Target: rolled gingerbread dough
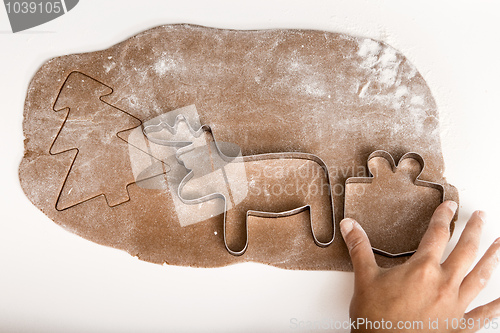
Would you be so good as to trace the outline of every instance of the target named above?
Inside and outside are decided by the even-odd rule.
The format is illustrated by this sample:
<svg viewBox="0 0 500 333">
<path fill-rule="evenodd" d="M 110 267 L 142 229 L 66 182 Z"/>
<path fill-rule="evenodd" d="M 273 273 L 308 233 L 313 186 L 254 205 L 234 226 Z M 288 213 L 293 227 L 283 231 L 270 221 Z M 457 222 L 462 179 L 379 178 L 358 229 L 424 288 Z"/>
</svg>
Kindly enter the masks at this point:
<svg viewBox="0 0 500 333">
<path fill-rule="evenodd" d="M 102 51 L 62 56 L 49 60 L 37 71 L 28 88 L 24 112 L 25 153 L 19 169 L 21 185 L 28 198 L 52 220 L 68 230 L 96 243 L 124 250 L 140 259 L 154 263 L 202 267 L 217 267 L 247 261 L 253 261 L 289 269 L 332 270 L 352 270 L 349 256 L 337 226 L 344 214 L 345 180 L 350 177 L 368 176 L 367 159 L 370 153 L 379 149 L 387 151 L 397 160 L 407 152 L 417 152 L 427 163 L 419 178 L 444 185 L 446 199 L 458 200 L 458 192 L 445 180 L 436 104 L 423 78 L 405 56 L 383 42 L 324 31 L 290 30 L 234 31 L 187 25 L 167 25 L 148 30 Z M 302 195 L 285 201 L 278 194 L 271 194 L 269 209 L 290 210 L 302 205 L 331 204 L 332 208 L 312 220 L 312 211 L 306 210 L 280 217 L 248 216 L 248 233 L 236 237 L 235 246 L 240 246 L 244 236 L 249 246 L 242 256 L 231 255 L 223 243 L 223 215 L 209 199 L 198 216 L 195 210 L 202 206 L 183 204 L 175 190 L 187 171 L 175 156 L 179 147 L 159 144 L 143 138 L 145 124 L 157 124 L 163 116 L 170 125 L 178 114 L 184 114 L 187 124 L 194 129 L 209 124 L 214 140 L 238 146 L 240 156 L 296 152 L 318 156 L 327 168 L 331 197 Z M 270 191 L 275 184 L 293 183 L 296 170 L 317 170 L 319 165 L 309 161 L 277 159 L 246 164 L 244 169 L 246 184 Z M 215 167 L 211 156 L 212 170 L 191 179 L 192 189 L 186 185 L 187 197 L 225 175 L 227 189 L 233 191 L 229 170 L 233 165 Z M 311 223 L 333 226 L 336 232 L 332 245 L 320 247 L 313 240 Z M 377 244 L 400 249 L 402 239 L 376 232 Z M 406 260 L 376 255 L 380 265 L 393 266 Z M 259 210 L 265 199 L 261 196 L 239 210 Z M 410 224 L 399 230 L 421 230 L 427 221 L 427 210 L 420 225 Z M 265 176 L 263 170 L 286 170 L 278 177 Z M 308 183 L 319 182 L 325 175 L 318 171 Z M 320 232 L 325 240 L 334 231 L 327 229 Z M 364 210 L 377 213 L 378 202 Z M 233 196 L 233 208 L 238 207 L 238 196 Z M 380 193 L 381 201 L 395 199 Z M 206 215 L 207 209 L 215 209 L 216 214 Z M 204 140 L 209 149 L 212 137 Z M 377 221 L 384 231 L 384 221 Z M 417 215 L 419 210 L 407 207 Z"/>
</svg>

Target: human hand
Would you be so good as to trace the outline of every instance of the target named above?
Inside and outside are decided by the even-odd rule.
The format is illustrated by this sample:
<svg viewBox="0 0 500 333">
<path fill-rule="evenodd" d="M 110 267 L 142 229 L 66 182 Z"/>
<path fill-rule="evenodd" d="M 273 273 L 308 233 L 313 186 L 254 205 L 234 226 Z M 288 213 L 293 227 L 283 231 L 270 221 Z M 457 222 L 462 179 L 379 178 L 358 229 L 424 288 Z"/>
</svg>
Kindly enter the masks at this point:
<svg viewBox="0 0 500 333">
<path fill-rule="evenodd" d="M 473 269 L 467 274 L 477 255 L 481 231 L 484 221 L 484 213 L 480 211 L 473 212 L 455 248 L 446 260 L 441 264 L 443 253 L 450 236 L 449 227 L 458 205 L 452 201 L 446 201 L 437 208 L 433 215 L 428 228 L 415 254 L 403 264 L 389 269 L 380 268 L 377 264 L 367 236 L 359 224 L 351 219 L 344 219 L 340 225 L 342 234 L 349 250 L 353 265 L 355 277 L 354 295 L 351 301 L 350 312 L 351 321 L 355 323 L 365 323 L 354 328 L 351 332 L 437 332 L 441 333 L 452 332 L 476 332 L 484 325 L 498 325 L 494 318 L 500 316 L 500 298 L 466 313 L 467 307 L 485 286 L 500 259 L 500 238 L 496 239 Z"/>
</svg>

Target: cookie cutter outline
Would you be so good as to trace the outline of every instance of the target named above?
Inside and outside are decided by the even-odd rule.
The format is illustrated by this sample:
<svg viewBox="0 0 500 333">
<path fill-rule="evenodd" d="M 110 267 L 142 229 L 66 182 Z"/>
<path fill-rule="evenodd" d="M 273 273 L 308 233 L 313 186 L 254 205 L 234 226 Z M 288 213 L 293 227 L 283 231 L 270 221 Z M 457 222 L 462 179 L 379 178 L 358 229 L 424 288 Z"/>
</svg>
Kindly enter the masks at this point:
<svg viewBox="0 0 500 333">
<path fill-rule="evenodd" d="M 117 137 L 128 145 L 131 145 L 128 141 L 119 136 L 120 133 L 126 132 L 139 127 L 143 125 L 143 121 L 129 113 L 103 100 L 102 98 L 113 94 L 114 90 L 113 88 L 99 80 L 77 70 L 73 70 L 67 75 L 58 92 L 54 102 L 52 105 L 52 111 L 57 112 L 67 110 L 67 113 L 49 148 L 48 152 L 50 156 L 54 156 L 72 151 L 77 151 L 67 171 L 61 186 L 54 206 L 55 210 L 61 212 L 92 200 L 99 197 L 103 197 L 108 207 L 112 208 L 126 203 L 131 200 L 128 188 L 129 186 L 138 182 L 137 180 L 129 183 L 125 185 L 125 191 L 126 189 L 128 199 L 115 205 L 110 205 L 105 193 L 98 194 L 61 209 L 57 207 L 67 180 L 80 151 L 78 147 L 67 149 L 56 153 L 52 153 L 52 149 L 62 130 L 66 123 L 71 112 L 71 107 L 66 107 L 56 110 L 55 106 L 63 90 L 71 75 L 78 74 L 95 81 L 109 89 L 110 93 L 99 96 L 99 101 L 126 114 L 140 122 L 139 125 L 126 129 L 120 131 L 116 133 Z M 136 146 L 132 145 L 133 146 L 160 162 L 161 162 L 163 167 L 167 166 L 164 162 L 160 160 Z M 160 174 L 142 179 L 139 181 L 144 181 L 165 174 L 170 171 L 164 168 L 164 172 Z"/>
<path fill-rule="evenodd" d="M 367 160 L 367 165 L 372 158 L 381 157 L 388 161 L 391 167 L 393 173 L 395 173 L 397 168 L 403 160 L 411 158 L 419 162 L 421 169 L 413 183 L 414 185 L 419 186 L 427 187 L 439 190 L 441 193 L 441 204 L 445 199 L 445 190 L 443 185 L 439 183 L 427 181 L 419 179 L 425 168 L 425 162 L 421 155 L 415 152 L 409 152 L 404 154 L 399 160 L 397 165 L 392 155 L 388 152 L 384 150 L 376 150 L 370 154 Z M 413 255 L 417 250 L 406 251 L 397 253 L 393 253 L 372 246 L 373 252 L 390 258 L 394 258 Z M 373 174 L 371 172 L 368 166 L 369 176 L 367 177 L 351 177 L 345 180 L 345 185 L 358 183 L 356 184 L 371 184 L 374 178 Z"/>
<path fill-rule="evenodd" d="M 210 133 L 217 153 L 225 162 L 247 162 L 260 160 L 281 159 L 301 159 L 310 160 L 320 165 L 325 174 L 327 181 L 328 191 L 330 198 L 332 218 L 332 234 L 331 239 L 326 242 L 322 242 L 318 240 L 314 230 L 314 225 L 312 221 L 312 213 L 309 218 L 312 236 L 316 245 L 324 248 L 332 244 L 335 238 L 335 229 L 336 225 L 335 220 L 334 199 L 331 190 L 330 179 L 328 170 L 323 160 L 317 156 L 309 153 L 293 152 L 286 152 L 258 154 L 234 157 L 227 156 L 222 152 L 212 131 L 210 125 L 202 124 L 198 130 L 194 130 L 190 125 L 184 115 L 180 114 L 175 118 L 174 126 L 172 126 L 162 120 L 157 124 L 143 126 L 143 133 L 147 139 L 157 144 L 176 147 L 180 147 L 176 153 L 176 159 L 181 165 L 185 164 L 178 158 L 183 154 L 195 148 L 193 141 L 173 141 L 150 137 L 150 134 L 166 129 L 174 135 L 177 131 L 177 127 L 180 122 L 185 122 L 192 136 L 198 138 L 206 132 Z M 309 204 L 286 211 L 282 212 L 269 212 L 257 210 L 247 210 L 245 217 L 245 234 L 246 238 L 244 247 L 238 251 L 232 250 L 227 243 L 226 224 L 227 198 L 223 193 L 213 193 L 194 199 L 186 199 L 182 197 L 182 190 L 185 185 L 194 175 L 193 170 L 186 167 L 189 173 L 180 181 L 177 191 L 177 195 L 184 204 L 197 204 L 216 199 L 221 199 L 224 201 L 223 224 L 223 235 L 224 245 L 226 249 L 231 255 L 240 256 L 246 252 L 249 243 L 248 234 L 248 216 L 263 217 L 280 217 L 291 216 L 312 208 Z"/>
</svg>

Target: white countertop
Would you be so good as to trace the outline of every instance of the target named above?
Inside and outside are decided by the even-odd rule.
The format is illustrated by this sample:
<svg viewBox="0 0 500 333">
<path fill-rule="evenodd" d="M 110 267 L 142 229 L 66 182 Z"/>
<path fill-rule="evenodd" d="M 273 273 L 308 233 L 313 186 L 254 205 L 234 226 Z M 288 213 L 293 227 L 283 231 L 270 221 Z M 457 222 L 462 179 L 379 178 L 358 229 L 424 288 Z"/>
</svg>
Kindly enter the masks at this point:
<svg viewBox="0 0 500 333">
<path fill-rule="evenodd" d="M 197 269 L 158 265 L 142 262 L 124 252 L 95 244 L 66 231 L 54 223 L 29 202 L 20 188 L 17 172 L 23 154 L 22 117 L 26 89 L 32 76 L 45 61 L 59 55 L 104 49 L 153 26 L 174 23 L 188 23 L 232 29 L 299 28 L 341 32 L 383 40 L 398 49 L 414 63 L 429 85 L 438 105 L 447 179 L 460 190 L 461 214 L 448 250 L 455 242 L 468 216 L 475 209 L 487 210 L 489 217 L 482 240 L 481 252 L 500 234 L 499 178 L 495 178 L 499 166 L 500 114 L 498 99 L 500 88 L 500 15 L 495 1 L 420 1 L 416 2 L 388 1 L 185 1 L 110 1 L 82 0 L 72 11 L 46 24 L 15 34 L 11 33 L 5 9 L 0 7 L 0 111 L 5 128 L 0 133 L 2 198 L 0 206 L 0 331 L 5 332 L 279 332 L 307 331 L 291 328 L 291 320 L 324 322 L 347 320 L 349 303 L 353 286 L 352 273 L 330 272 L 287 271 L 258 264 L 242 264 L 216 269 Z M 492 277 L 492 281 L 471 305 L 477 306 L 500 296 L 500 267 Z"/>
</svg>

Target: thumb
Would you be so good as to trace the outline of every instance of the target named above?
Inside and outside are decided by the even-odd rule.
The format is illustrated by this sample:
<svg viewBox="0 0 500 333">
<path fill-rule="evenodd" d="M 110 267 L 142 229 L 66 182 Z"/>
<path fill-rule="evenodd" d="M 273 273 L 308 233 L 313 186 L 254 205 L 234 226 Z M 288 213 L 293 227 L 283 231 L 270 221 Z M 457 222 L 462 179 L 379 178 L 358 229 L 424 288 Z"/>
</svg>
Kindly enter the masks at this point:
<svg viewBox="0 0 500 333">
<path fill-rule="evenodd" d="M 369 274 L 372 275 L 379 270 L 378 266 L 375 259 L 370 242 L 365 232 L 359 224 L 354 219 L 346 218 L 341 221 L 340 226 L 341 232 L 350 254 L 354 269 L 355 277 L 364 278 Z"/>
</svg>

